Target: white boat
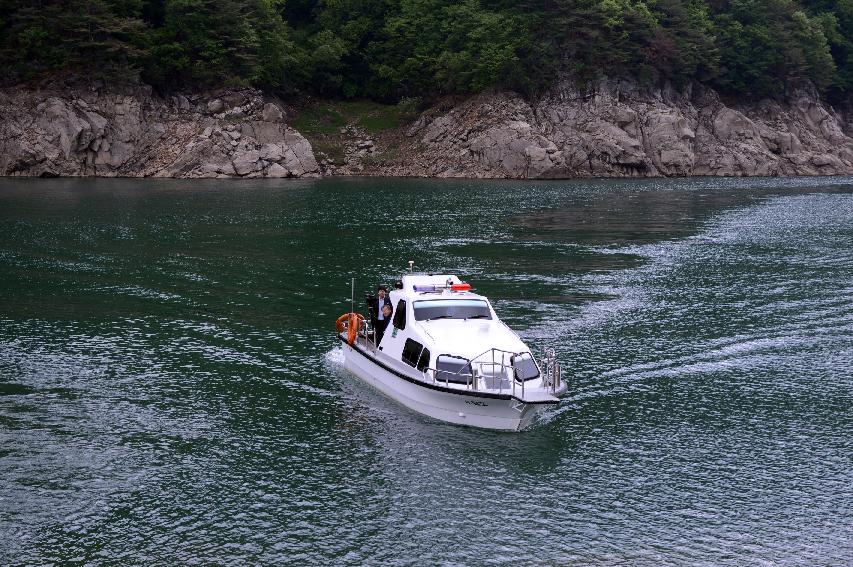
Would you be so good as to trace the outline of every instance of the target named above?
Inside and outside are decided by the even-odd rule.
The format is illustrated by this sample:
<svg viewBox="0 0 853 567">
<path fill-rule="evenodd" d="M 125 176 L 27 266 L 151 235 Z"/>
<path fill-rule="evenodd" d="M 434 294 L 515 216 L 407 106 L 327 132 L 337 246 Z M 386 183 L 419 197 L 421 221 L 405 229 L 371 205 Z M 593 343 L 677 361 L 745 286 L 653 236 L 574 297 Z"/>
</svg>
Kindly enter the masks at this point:
<svg viewBox="0 0 853 567">
<path fill-rule="evenodd" d="M 519 431 L 528 426 L 541 411 L 558 403 L 568 389 L 552 350 L 544 351 L 540 365 L 524 342 L 499 319 L 488 299 L 471 291 L 471 286 L 454 275 L 441 275 L 408 273 L 389 294 L 393 310 L 392 320 L 379 343 L 375 343 L 363 317 L 354 313 L 343 314 L 338 321 L 339 339 L 343 342 L 344 368 L 387 396 L 420 413 L 447 422 L 491 429 Z"/>
</svg>

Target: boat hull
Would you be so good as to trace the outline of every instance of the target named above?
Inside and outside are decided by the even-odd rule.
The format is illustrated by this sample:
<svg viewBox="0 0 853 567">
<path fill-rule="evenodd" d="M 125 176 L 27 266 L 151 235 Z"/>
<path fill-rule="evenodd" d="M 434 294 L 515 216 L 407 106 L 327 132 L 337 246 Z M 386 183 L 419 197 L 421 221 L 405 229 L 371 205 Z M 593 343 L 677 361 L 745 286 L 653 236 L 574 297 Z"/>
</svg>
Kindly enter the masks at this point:
<svg viewBox="0 0 853 567">
<path fill-rule="evenodd" d="M 482 428 L 509 431 L 519 431 L 530 425 L 541 411 L 548 406 L 539 404 L 521 404 L 513 399 L 501 399 L 431 388 L 403 378 L 382 365 L 378 364 L 368 355 L 356 347 L 343 343 L 345 369 L 393 400 L 419 413 L 445 422 Z"/>
</svg>

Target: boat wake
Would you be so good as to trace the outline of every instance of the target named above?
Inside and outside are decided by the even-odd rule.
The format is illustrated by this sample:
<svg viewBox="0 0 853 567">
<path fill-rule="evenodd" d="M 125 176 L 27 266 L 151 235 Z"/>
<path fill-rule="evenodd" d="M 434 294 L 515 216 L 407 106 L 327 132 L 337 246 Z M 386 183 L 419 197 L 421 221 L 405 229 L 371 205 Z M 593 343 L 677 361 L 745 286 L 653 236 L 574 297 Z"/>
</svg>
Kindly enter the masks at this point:
<svg viewBox="0 0 853 567">
<path fill-rule="evenodd" d="M 337 345 L 323 355 L 323 367 L 332 374 L 339 376 L 343 376 L 345 374 L 344 363 L 344 356 L 342 346 Z"/>
<path fill-rule="evenodd" d="M 760 204 L 739 208 L 711 219 L 698 234 L 680 240 L 599 250 L 603 253 L 633 254 L 646 260 L 636 268 L 588 274 L 581 278 L 565 278 L 564 284 L 575 294 L 579 286 L 611 299 L 583 304 L 576 315 L 566 317 L 564 305 L 539 305 L 545 319 L 524 334 L 554 346 L 566 366 L 572 394 L 543 418 L 552 421 L 570 409 L 574 402 L 636 393 L 660 394 L 660 383 L 687 380 L 699 387 L 713 380 L 737 389 L 752 389 L 751 382 L 774 375 L 796 390 L 820 376 L 829 377 L 834 353 L 850 353 L 853 324 L 853 290 L 844 282 L 849 280 L 850 253 L 842 243 L 851 220 L 848 196 L 816 195 L 772 198 Z M 823 227 L 829 223 L 834 230 L 827 232 Z"/>
</svg>

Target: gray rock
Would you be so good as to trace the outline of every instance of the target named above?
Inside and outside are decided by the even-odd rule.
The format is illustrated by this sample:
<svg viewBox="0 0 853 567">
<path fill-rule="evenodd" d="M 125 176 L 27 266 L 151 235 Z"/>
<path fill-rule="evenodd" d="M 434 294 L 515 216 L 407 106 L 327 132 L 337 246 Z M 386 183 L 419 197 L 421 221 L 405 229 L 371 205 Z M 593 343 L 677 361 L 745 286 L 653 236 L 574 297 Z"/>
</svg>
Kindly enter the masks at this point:
<svg viewBox="0 0 853 567">
<path fill-rule="evenodd" d="M 238 155 L 233 158 L 234 169 L 238 175 L 244 176 L 248 174 L 262 169 L 262 164 L 259 163 L 260 157 L 260 152 L 252 150 Z"/>
<path fill-rule="evenodd" d="M 272 163 L 266 171 L 266 177 L 277 178 L 284 178 L 290 176 L 290 172 L 286 169 L 277 163 Z"/>
<path fill-rule="evenodd" d="M 259 153 L 261 158 L 272 162 L 279 162 L 284 156 L 285 151 L 284 147 L 278 144 L 267 143 L 262 145 Z"/>
<path fill-rule="evenodd" d="M 493 92 L 475 96 L 451 106 L 428 109 L 411 125 L 397 152 L 407 161 L 368 168 L 371 172 L 410 176 L 537 178 L 593 176 L 747 175 L 853 174 L 853 103 L 835 110 L 822 102 L 813 88 L 791 89 L 784 100 L 725 105 L 713 90 L 696 84 L 679 91 L 669 86 L 658 89 L 643 88 L 630 82 L 605 79 L 586 86 L 562 81 L 533 104 L 511 92 Z M 264 103 L 261 93 L 250 89 L 220 91 L 215 99 L 203 93 L 163 100 L 143 86 L 131 92 L 52 90 L 33 91 L 21 88 L 0 88 L 0 175 L 211 177 L 247 176 L 319 176 L 320 170 L 309 141 L 284 123 L 284 114 L 275 103 Z M 376 149 L 376 142 L 351 125 L 343 129 L 348 142 L 347 166 L 333 169 L 340 173 L 358 173 Z"/>
<path fill-rule="evenodd" d="M 262 117 L 263 121 L 268 122 L 273 122 L 275 123 L 282 122 L 284 118 L 284 113 L 276 104 L 272 103 L 268 103 L 264 105 L 262 112 Z"/>
<path fill-rule="evenodd" d="M 249 124 L 253 130 L 255 139 L 261 144 L 272 143 L 282 139 L 282 137 L 286 135 L 286 129 L 283 125 L 260 121 L 253 121 L 247 124 Z"/>
<path fill-rule="evenodd" d="M 812 164 L 818 167 L 823 167 L 842 168 L 844 165 L 842 161 L 839 157 L 833 155 L 827 154 L 820 154 L 812 156 L 811 160 Z"/>
<path fill-rule="evenodd" d="M 204 117 L 193 111 L 188 97 L 158 98 L 145 88 L 121 95 L 102 93 L 95 98 L 72 90 L 54 91 L 32 91 L 22 88 L 0 89 L 0 175 L 37 175 L 45 174 L 71 176 L 91 175 L 108 176 L 205 177 L 260 176 L 271 168 L 276 175 L 282 173 L 271 166 L 275 159 L 284 160 L 286 155 L 291 165 L 285 166 L 287 176 L 317 175 L 319 170 L 310 145 L 300 134 L 280 123 L 247 120 L 231 115 L 227 120 Z M 260 113 L 263 98 L 256 90 L 231 91 L 227 100 L 243 113 Z M 224 96 L 208 103 L 213 112 L 225 108 Z M 265 144 L 269 144 L 264 153 L 269 159 L 258 157 Z M 204 95 L 194 95 L 194 100 L 204 100 Z M 81 105 L 83 95 L 90 102 Z"/>
<path fill-rule="evenodd" d="M 724 108 L 716 114 L 713 122 L 715 136 L 722 141 L 726 141 L 734 138 L 752 140 L 760 136 L 754 123 L 748 118 L 738 111 L 728 108 Z"/>
<path fill-rule="evenodd" d="M 475 96 L 448 109 L 436 108 L 426 111 L 406 132 L 413 139 L 403 142 L 402 152 L 418 156 L 402 167 L 396 164 L 387 169 L 394 174 L 487 177 L 665 176 L 676 175 L 811 175 L 821 173 L 853 173 L 853 140 L 844 133 L 844 113 L 836 113 L 822 103 L 813 89 L 794 93 L 786 102 L 763 101 L 734 108 L 725 106 L 713 90 L 692 84 L 680 92 L 668 85 L 661 89 L 644 88 L 627 81 L 604 80 L 581 88 L 569 81 L 562 81 L 536 103 L 535 108 L 515 94 L 499 92 Z"/>
</svg>

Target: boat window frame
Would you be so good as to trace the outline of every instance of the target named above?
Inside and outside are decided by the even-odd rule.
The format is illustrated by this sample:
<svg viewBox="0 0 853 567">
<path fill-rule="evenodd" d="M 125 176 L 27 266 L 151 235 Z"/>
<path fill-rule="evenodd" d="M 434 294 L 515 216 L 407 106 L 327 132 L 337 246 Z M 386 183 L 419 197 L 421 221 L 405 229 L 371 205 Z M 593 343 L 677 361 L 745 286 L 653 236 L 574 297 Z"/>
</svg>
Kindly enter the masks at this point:
<svg viewBox="0 0 853 567">
<path fill-rule="evenodd" d="M 415 321 L 430 321 L 434 318 L 427 318 L 419 319 L 417 313 L 416 305 L 420 303 L 426 304 L 431 303 L 445 302 L 449 303 L 456 302 L 474 302 L 483 304 L 485 308 L 485 313 L 488 317 L 483 319 L 490 320 L 494 320 L 492 310 L 489 301 L 484 298 L 460 298 L 456 299 L 440 298 L 436 298 L 434 299 L 416 299 L 413 303 L 413 316 Z M 471 317 L 449 317 L 454 320 L 462 320 L 466 321 Z"/>
<path fill-rule="evenodd" d="M 424 372 L 428 369 L 431 356 L 429 349 L 425 347 L 423 347 L 415 367 L 422 372 Z"/>
<path fill-rule="evenodd" d="M 405 363 L 416 369 L 424 349 L 423 344 L 414 339 L 409 336 L 404 343 L 401 355 L 401 360 Z M 417 345 L 417 350 L 416 355 L 411 358 L 411 359 L 407 357 L 407 352 L 411 354 L 412 350 L 407 350 L 410 345 Z"/>
<path fill-rule="evenodd" d="M 392 321 L 392 325 L 396 328 L 400 330 L 405 330 L 406 326 L 406 309 L 407 303 L 405 299 L 399 299 L 397 305 L 396 309 L 393 315 Z"/>
</svg>

